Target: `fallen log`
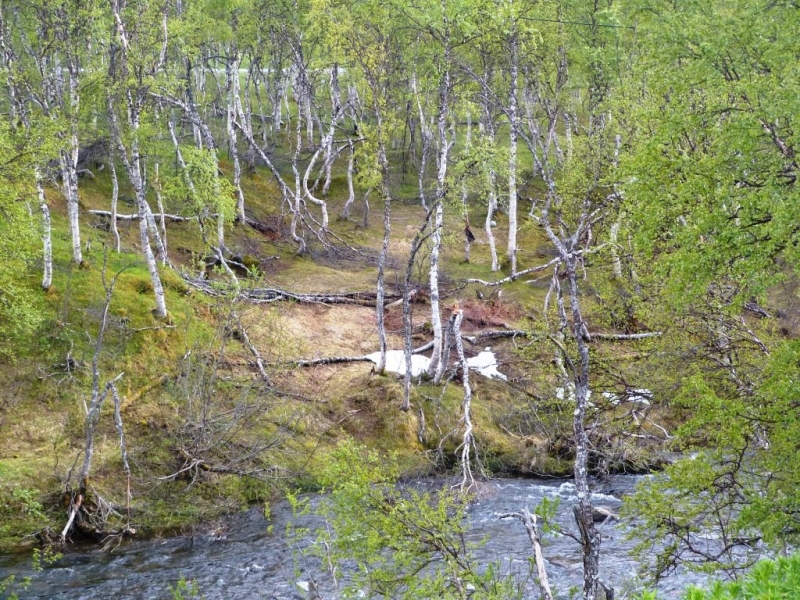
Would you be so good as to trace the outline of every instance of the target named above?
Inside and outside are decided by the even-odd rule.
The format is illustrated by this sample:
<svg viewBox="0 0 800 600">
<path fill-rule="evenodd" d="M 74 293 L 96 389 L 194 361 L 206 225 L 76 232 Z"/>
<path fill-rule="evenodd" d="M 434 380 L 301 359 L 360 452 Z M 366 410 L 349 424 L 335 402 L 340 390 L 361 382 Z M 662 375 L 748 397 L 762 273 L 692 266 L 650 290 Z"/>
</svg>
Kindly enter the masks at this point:
<svg viewBox="0 0 800 600">
<path fill-rule="evenodd" d="M 647 332 L 632 334 L 616 334 L 594 333 L 589 333 L 590 337 L 597 339 L 611 341 L 617 341 L 638 340 L 661 336 L 663 332 L 657 331 L 653 332 Z"/>
<path fill-rule="evenodd" d="M 363 356 L 346 356 L 330 357 L 315 359 L 290 361 L 292 362 L 290 364 L 303 367 L 324 365 L 350 363 L 353 362 L 371 362 L 371 359 L 365 355 Z"/>
<path fill-rule="evenodd" d="M 170 214 L 163 214 L 163 219 L 173 222 L 185 222 L 198 220 L 198 216 L 185 216 Z M 123 214 L 117 213 L 115 218 L 119 221 L 138 221 L 140 217 L 139 213 L 129 214 Z M 97 216 L 105 217 L 110 219 L 112 215 L 111 211 L 99 210 L 93 210 L 95 209 L 87 211 L 88 213 Z M 217 215 L 210 214 L 203 218 L 215 218 Z M 162 218 L 162 214 L 157 213 L 158 218 Z"/>
<path fill-rule="evenodd" d="M 266 224 L 253 218 L 248 216 L 246 219 L 246 224 L 255 230 L 264 233 L 273 233 L 272 229 Z M 166 221 L 179 222 L 198 221 L 199 215 L 187 216 L 163 213 L 163 217 Z M 121 221 L 138 221 L 140 217 L 139 213 L 127 214 L 116 213 L 116 220 Z M 93 209 L 87 211 L 89 214 L 102 217 L 111 218 L 113 212 L 104 210 L 97 210 Z M 215 213 L 202 216 L 205 219 L 215 219 L 219 215 Z M 161 218 L 162 214 L 158 212 L 157 216 Z"/>
<path fill-rule="evenodd" d="M 345 292 L 340 294 L 320 293 L 298 293 L 276 288 L 251 288 L 247 289 L 223 288 L 218 285 L 212 285 L 208 280 L 191 277 L 183 271 L 180 276 L 191 286 L 211 296 L 221 296 L 232 292 L 236 294 L 237 298 L 256 303 L 268 303 L 287 300 L 310 304 L 351 305 L 374 307 L 377 299 L 376 292 Z M 385 301 L 392 302 L 397 299 L 399 295 L 385 295 Z"/>
</svg>

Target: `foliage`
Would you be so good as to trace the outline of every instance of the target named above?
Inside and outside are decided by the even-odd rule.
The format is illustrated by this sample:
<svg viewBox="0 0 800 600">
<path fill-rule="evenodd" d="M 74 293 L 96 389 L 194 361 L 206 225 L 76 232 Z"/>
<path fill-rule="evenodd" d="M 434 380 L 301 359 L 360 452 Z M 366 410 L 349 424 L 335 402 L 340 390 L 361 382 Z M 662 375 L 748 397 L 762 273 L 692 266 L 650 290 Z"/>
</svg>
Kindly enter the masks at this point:
<svg viewBox="0 0 800 600">
<path fill-rule="evenodd" d="M 5 123 L 0 123 L 0 152 L 5 158 L 0 168 L 0 266 L 0 357 L 11 357 L 16 346 L 24 343 L 43 322 L 43 306 L 34 284 L 26 274 L 32 271 L 35 263 L 38 226 L 32 207 L 37 204 L 34 183 L 34 168 L 36 155 L 18 140 L 13 129 Z"/>
<path fill-rule="evenodd" d="M 690 586 L 682 596 L 682 600 L 762 600 L 787 599 L 800 597 L 800 554 L 794 554 L 788 557 L 780 557 L 776 559 L 768 559 L 760 561 L 740 580 L 733 582 L 727 582 L 715 581 L 706 589 Z M 658 596 L 655 592 L 645 592 L 638 596 L 636 600 L 657 600 Z"/>
<path fill-rule="evenodd" d="M 165 186 L 165 196 L 172 199 L 179 206 L 188 204 L 188 208 L 192 213 L 204 216 L 211 214 L 219 214 L 225 222 L 232 221 L 235 210 L 235 203 L 233 197 L 234 189 L 232 184 L 225 177 L 219 177 L 216 156 L 207 149 L 197 148 L 193 146 L 182 146 L 181 151 L 187 167 L 186 172 L 170 178 Z M 192 187 L 188 184 L 187 177 L 191 179 Z"/>
<path fill-rule="evenodd" d="M 169 588 L 173 600 L 186 600 L 201 599 L 205 597 L 200 594 L 199 587 L 196 581 L 185 579 L 183 576 L 174 586 L 170 585 Z"/>
<path fill-rule="evenodd" d="M 33 577 L 28 576 L 18 581 L 14 575 L 10 575 L 4 579 L 0 580 L 0 597 L 4 600 L 19 600 L 19 592 L 26 592 L 32 583 Z M 31 570 L 37 574 L 42 572 L 45 565 L 53 564 L 63 556 L 50 546 L 46 546 L 43 550 L 35 547 L 32 552 L 31 563 Z"/>
<path fill-rule="evenodd" d="M 627 206 L 632 216 L 631 228 L 649 257 L 658 256 L 659 273 L 674 302 L 685 305 L 723 277 L 745 298 L 760 293 L 775 276 L 798 262 L 798 202 L 796 146 L 800 111 L 800 86 L 796 57 L 800 49 L 798 38 L 790 33 L 800 27 L 800 14 L 792 2 L 733 0 L 674 2 L 655 0 L 641 0 L 629 4 L 630 18 L 642 40 L 642 55 L 620 101 L 620 117 L 631 129 L 622 158 Z"/>
<path fill-rule="evenodd" d="M 468 526 L 466 515 L 468 498 L 446 489 L 433 493 L 397 487 L 394 482 L 397 472 L 392 459 L 382 458 L 378 453 L 349 442 L 339 444 L 329 457 L 321 481 L 328 494 L 316 511 L 326 520 L 326 527 L 319 529 L 313 550 L 325 564 L 333 578 L 342 577 L 342 597 L 358 597 L 366 592 L 367 597 L 404 598 L 464 598 L 474 590 L 473 598 L 516 598 L 513 582 L 500 576 L 494 565 L 477 565 L 471 556 L 473 545 L 463 538 Z M 349 561 L 354 561 L 356 568 L 353 573 L 347 567 Z"/>
<path fill-rule="evenodd" d="M 645 291 L 651 308 L 657 303 L 666 308 L 658 318 L 673 331 L 661 344 L 673 373 L 674 407 L 687 421 L 678 431 L 681 449 L 692 454 L 640 488 L 629 507 L 644 518 L 636 534 L 642 556 L 653 556 L 656 578 L 682 565 L 702 570 L 747 568 L 763 553 L 765 544 L 780 548 L 797 540 L 798 476 L 796 463 L 798 350 L 797 340 L 778 340 L 766 329 L 741 316 L 742 304 L 764 302 L 769 288 L 797 267 L 799 212 L 796 155 L 798 102 L 797 37 L 791 34 L 800 16 L 793 3 L 734 0 L 674 2 L 641 0 L 625 5 L 625 17 L 640 38 L 640 55 L 631 63 L 632 74 L 618 90 L 615 109 L 626 136 L 620 159 L 620 180 L 627 228 L 639 274 L 634 287 Z"/>
<path fill-rule="evenodd" d="M 792 341 L 779 345 L 765 363 L 763 376 L 754 381 L 756 386 L 751 394 L 732 393 L 714 379 L 697 375 L 684 381 L 680 402 L 694 413 L 681 430 L 684 447 L 696 454 L 673 465 L 641 487 L 630 502 L 630 509 L 643 518 L 636 535 L 642 555 L 656 554 L 656 575 L 665 575 L 681 564 L 702 569 L 742 569 L 763 552 L 762 542 L 777 548 L 797 541 L 796 508 L 800 502 L 800 472 L 797 467 L 796 448 L 800 427 L 795 408 L 799 399 L 796 382 L 800 376 L 800 342 Z"/>
</svg>

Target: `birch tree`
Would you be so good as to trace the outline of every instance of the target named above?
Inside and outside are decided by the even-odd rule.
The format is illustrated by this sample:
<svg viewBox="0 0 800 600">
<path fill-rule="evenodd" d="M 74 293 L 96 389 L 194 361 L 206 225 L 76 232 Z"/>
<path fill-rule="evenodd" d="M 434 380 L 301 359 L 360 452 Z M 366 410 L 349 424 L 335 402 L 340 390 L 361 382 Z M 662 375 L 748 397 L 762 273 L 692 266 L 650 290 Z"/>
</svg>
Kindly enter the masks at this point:
<svg viewBox="0 0 800 600">
<path fill-rule="evenodd" d="M 46 125 L 52 121 L 48 114 L 51 99 L 45 97 L 45 90 L 39 90 L 40 103 L 25 101 L 26 93 L 20 82 L 29 80 L 29 73 L 25 72 L 26 68 L 14 48 L 14 41 L 12 33 L 7 27 L 7 17 L 3 12 L 4 6 L 0 6 L 0 49 L 3 71 L 6 77 L 10 124 L 15 129 L 20 123 L 24 129 L 27 143 L 38 146 L 40 150 L 48 148 L 53 152 L 52 144 L 47 144 L 44 138 L 49 137 L 55 132 Z M 38 202 L 42 218 L 42 240 L 43 270 L 41 287 L 48 291 L 52 285 L 52 248 L 50 211 L 44 191 L 45 179 L 43 172 L 43 164 L 36 164 L 33 168 Z M 25 38 L 23 32 L 20 37 Z"/>
<path fill-rule="evenodd" d="M 784 2 L 693 2 L 677 4 L 655 1 L 638 1 L 624 7 L 630 26 L 635 25 L 643 47 L 616 115 L 629 135 L 620 157 L 626 218 L 621 227 L 629 232 L 643 271 L 653 282 L 669 323 L 692 323 L 692 348 L 703 347 L 698 357 L 686 343 L 673 367 L 679 404 L 691 408 L 692 417 L 682 430 L 684 444 L 696 452 L 698 461 L 679 461 L 646 492 L 638 494 L 634 504 L 644 518 L 641 551 L 653 558 L 657 576 L 684 564 L 736 571 L 766 548 L 781 548 L 796 543 L 794 516 L 798 486 L 792 439 L 798 438 L 797 410 L 798 346 L 796 340 L 769 334 L 772 312 L 763 309 L 778 281 L 796 277 L 800 241 L 798 227 L 798 80 L 795 58 L 800 50 L 796 31 L 800 25 L 798 6 Z M 698 553 L 694 531 L 712 531 L 721 544 Z M 692 507 L 691 498 L 704 497 L 702 506 Z M 714 440 L 699 447 L 695 440 Z"/>
<path fill-rule="evenodd" d="M 143 114 L 150 101 L 149 86 L 164 64 L 167 51 L 167 13 L 153 3 L 145 6 L 127 6 L 127 0 L 109 0 L 114 23 L 111 43 L 109 47 L 108 75 L 109 89 L 107 114 L 113 142 L 133 188 L 139 219 L 141 249 L 151 278 L 156 302 L 155 315 L 159 318 L 166 318 L 167 312 L 164 291 L 154 253 L 151 246 L 148 219 L 155 225 L 146 195 L 143 166 L 141 130 Z M 137 27 L 130 27 L 132 19 L 137 21 Z M 118 116 L 119 112 L 126 116 L 123 122 Z"/>
<path fill-rule="evenodd" d="M 357 69 L 373 122 L 360 128 L 365 140 L 365 149 L 373 152 L 371 160 L 364 165 L 365 174 L 373 179 L 383 201 L 383 234 L 380 253 L 378 259 L 376 317 L 380 349 L 380 358 L 375 370 L 379 375 L 385 372 L 387 344 L 384 321 L 385 275 L 391 227 L 391 209 L 390 170 L 387 152 L 395 126 L 395 118 L 390 109 L 390 97 L 396 68 L 398 33 L 391 5 L 375 2 L 364 3 L 351 13 L 347 7 L 335 2 L 326 1 L 319 3 L 310 15 L 318 27 L 323 27 L 338 36 L 338 45 L 352 69 Z"/>
</svg>

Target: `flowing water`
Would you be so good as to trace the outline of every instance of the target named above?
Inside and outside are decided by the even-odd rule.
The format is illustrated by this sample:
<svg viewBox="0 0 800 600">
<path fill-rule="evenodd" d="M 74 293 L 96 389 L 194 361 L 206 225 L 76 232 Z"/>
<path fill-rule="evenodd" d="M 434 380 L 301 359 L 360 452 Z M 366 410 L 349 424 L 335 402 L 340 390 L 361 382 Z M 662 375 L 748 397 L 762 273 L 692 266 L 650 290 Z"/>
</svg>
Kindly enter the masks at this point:
<svg viewBox="0 0 800 600">
<path fill-rule="evenodd" d="M 287 502 L 273 504 L 269 521 L 256 509 L 231 517 L 217 530 L 188 536 L 127 542 L 110 553 L 94 547 L 68 548 L 61 559 L 35 575 L 30 570 L 30 554 L 0 556 L 0 580 L 13 573 L 19 577 L 33 575 L 31 586 L 20 598 L 89 599 L 170 599 L 170 588 L 182 578 L 194 580 L 205 599 L 308 599 L 310 595 L 301 588 L 310 578 L 326 581 L 317 564 L 303 562 L 296 546 L 288 543 L 284 532 L 293 515 Z M 504 572 L 527 573 L 531 548 L 522 524 L 512 519 L 499 520 L 497 515 L 520 510 L 526 506 L 533 510 L 544 497 L 561 499 L 555 520 L 566 529 L 575 530 L 571 508 L 575 498 L 573 484 L 567 480 L 495 480 L 485 485 L 481 498 L 469 508 L 472 540 L 489 539 L 475 554 L 482 563 L 498 562 Z M 625 538 L 630 529 L 624 521 L 599 525 L 602 536 L 601 576 L 616 588 L 619 599 L 635 579 L 639 564 L 628 554 L 635 542 Z M 582 584 L 582 563 L 579 545 L 567 536 L 545 538 L 543 546 L 549 578 L 559 598 L 567 598 L 570 587 Z M 621 505 L 620 496 L 630 492 L 639 478 L 632 476 L 614 476 L 595 486 L 593 501 L 596 506 L 604 506 L 616 512 Z M 664 598 L 676 598 L 687 583 L 703 583 L 697 576 L 682 574 L 667 579 L 658 586 Z M 313 528 L 321 523 L 315 516 L 305 516 L 297 525 Z M 323 584 L 320 588 L 322 599 L 334 598 L 336 594 Z M 529 582 L 530 598 L 537 598 L 533 582 Z M 415 485 L 432 485 L 428 481 Z"/>
</svg>

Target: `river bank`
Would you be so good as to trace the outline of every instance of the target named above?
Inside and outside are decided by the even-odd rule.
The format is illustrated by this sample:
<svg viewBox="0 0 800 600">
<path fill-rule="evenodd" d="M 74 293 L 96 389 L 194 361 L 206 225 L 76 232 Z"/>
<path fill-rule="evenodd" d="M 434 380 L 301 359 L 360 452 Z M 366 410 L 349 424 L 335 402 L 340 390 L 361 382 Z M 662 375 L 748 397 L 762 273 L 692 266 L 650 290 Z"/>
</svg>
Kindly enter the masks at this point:
<svg viewBox="0 0 800 600">
<path fill-rule="evenodd" d="M 171 598 L 170 588 L 182 579 L 194 581 L 203 597 L 209 600 L 228 598 L 308 599 L 308 582 L 314 582 L 321 598 L 337 598 L 337 588 L 317 562 L 302 551 L 314 542 L 311 534 L 300 538 L 286 537 L 287 524 L 313 531 L 324 523 L 315 514 L 295 517 L 288 502 L 280 501 L 271 506 L 268 518 L 257 507 L 175 537 L 124 542 L 109 552 L 94 546 L 68 546 L 62 558 L 38 573 L 30 571 L 28 554 L 0 556 L 0 580 L 11 574 L 33 577 L 25 598 L 67 598 L 77 600 L 107 598 L 136 600 Z M 545 498 L 560 501 L 554 521 L 566 530 L 574 529 L 571 506 L 575 498 L 573 485 L 568 479 L 500 479 L 483 483 L 481 497 L 472 503 L 468 511 L 470 527 L 466 538 L 478 545 L 474 554 L 481 565 L 496 563 L 502 573 L 514 575 L 527 593 L 534 594 L 536 585 L 529 574 L 530 545 L 523 527 L 516 521 L 499 519 L 499 515 L 527 507 L 532 510 Z M 629 554 L 636 541 L 628 539 L 631 523 L 611 519 L 599 526 L 602 536 L 602 576 L 620 592 L 640 586 L 640 563 Z M 558 598 L 569 598 L 569 588 L 582 582 L 582 565 L 579 545 L 566 536 L 550 535 L 543 541 L 547 571 Z M 594 485 L 593 502 L 616 513 L 642 476 L 619 475 L 606 478 Z M 663 580 L 658 588 L 665 597 L 674 597 L 690 583 L 701 583 L 706 579 L 695 574 L 681 573 Z M 403 484 L 433 488 L 446 482 L 426 479 Z M 312 495 L 312 505 L 325 497 Z"/>
</svg>

